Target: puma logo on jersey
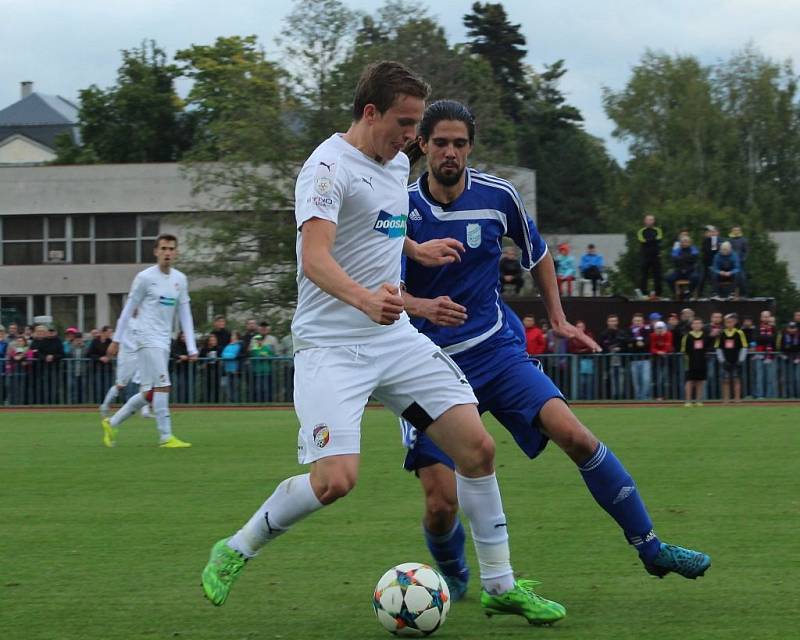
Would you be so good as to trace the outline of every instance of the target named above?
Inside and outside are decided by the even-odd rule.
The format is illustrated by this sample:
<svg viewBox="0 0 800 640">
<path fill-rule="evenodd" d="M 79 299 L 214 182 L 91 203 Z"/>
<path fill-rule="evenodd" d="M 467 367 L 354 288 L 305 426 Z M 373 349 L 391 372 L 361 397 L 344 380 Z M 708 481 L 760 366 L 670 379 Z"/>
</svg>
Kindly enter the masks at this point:
<svg viewBox="0 0 800 640">
<path fill-rule="evenodd" d="M 320 165 L 325 167 L 330 173 L 335 163 L 330 163 L 330 164 L 320 161 L 319 163 Z"/>
<path fill-rule="evenodd" d="M 362 182 L 363 182 L 370 186 L 370 187 L 374 192 L 374 187 L 372 183 L 373 178 L 371 175 L 368 180 L 366 177 L 361 177 Z"/>
<path fill-rule="evenodd" d="M 384 234 L 391 238 L 396 238 L 405 237 L 406 233 L 406 225 L 407 217 L 405 214 L 394 216 L 385 211 L 381 210 L 375 223 L 374 230 Z"/>
</svg>

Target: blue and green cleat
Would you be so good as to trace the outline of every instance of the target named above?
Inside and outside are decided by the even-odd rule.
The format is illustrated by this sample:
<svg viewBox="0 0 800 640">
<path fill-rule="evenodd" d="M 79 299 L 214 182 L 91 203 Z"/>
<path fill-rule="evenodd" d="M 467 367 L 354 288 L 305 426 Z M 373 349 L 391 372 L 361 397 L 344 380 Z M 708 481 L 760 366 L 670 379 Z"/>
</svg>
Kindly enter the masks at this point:
<svg viewBox="0 0 800 640">
<path fill-rule="evenodd" d="M 490 617 L 494 615 L 519 615 L 526 618 L 529 624 L 536 625 L 551 625 L 563 619 L 567 613 L 564 606 L 556 602 L 548 600 L 538 595 L 533 591 L 534 587 L 540 584 L 539 581 L 518 579 L 513 590 L 497 595 L 491 595 L 483 589 L 481 592 L 480 601 L 486 615 Z"/>
<path fill-rule="evenodd" d="M 468 581 L 454 576 L 442 575 L 448 587 L 450 595 L 451 602 L 455 602 L 462 599 L 466 594 L 468 587 Z"/>
<path fill-rule="evenodd" d="M 662 542 L 655 558 L 650 561 L 641 558 L 645 568 L 649 574 L 662 578 L 672 571 L 688 579 L 695 579 L 702 576 L 712 563 L 709 556 L 703 553 Z"/>
</svg>

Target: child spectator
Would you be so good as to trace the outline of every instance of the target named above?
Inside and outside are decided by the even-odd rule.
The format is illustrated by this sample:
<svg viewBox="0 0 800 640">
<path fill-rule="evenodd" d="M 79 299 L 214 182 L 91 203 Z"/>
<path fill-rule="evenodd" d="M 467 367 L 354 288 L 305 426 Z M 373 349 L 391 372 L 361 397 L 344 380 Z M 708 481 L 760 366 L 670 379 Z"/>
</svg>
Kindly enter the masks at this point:
<svg viewBox="0 0 800 640">
<path fill-rule="evenodd" d="M 241 372 L 240 354 L 241 350 L 241 343 L 239 331 L 235 330 L 230 334 L 230 340 L 227 345 L 223 348 L 221 359 L 222 359 L 225 379 L 225 389 L 226 387 L 229 402 L 239 403 L 239 395 Z M 219 334 L 215 334 L 218 340 L 219 340 Z"/>
<path fill-rule="evenodd" d="M 577 273 L 576 269 L 575 260 L 570 254 L 570 248 L 567 243 L 563 243 L 557 246 L 559 254 L 555 257 L 557 282 L 560 294 L 564 296 L 564 284 L 566 284 L 566 295 L 572 296 L 572 286 Z"/>
<path fill-rule="evenodd" d="M 691 330 L 686 334 L 682 336 L 680 350 L 686 357 L 685 398 L 684 406 L 691 407 L 693 397 L 696 406 L 702 406 L 705 382 L 707 378 L 707 355 L 710 339 L 704 330 L 702 318 L 693 318 L 691 325 Z"/>
<path fill-rule="evenodd" d="M 722 375 L 721 379 L 723 402 L 728 403 L 732 394 L 736 403 L 741 401 L 741 377 L 742 367 L 747 355 L 747 342 L 743 332 L 737 328 L 738 316 L 733 312 L 724 317 L 724 328 L 721 333 L 716 339 L 715 344 L 717 359 L 721 366 Z M 733 389 L 731 395 L 731 385 Z"/>
<path fill-rule="evenodd" d="M 270 358 L 276 355 L 271 345 L 265 343 L 262 335 L 258 334 L 252 337 L 250 345 L 249 354 L 252 366 L 253 376 L 254 401 L 259 403 L 272 401 L 271 384 L 271 363 Z"/>
<path fill-rule="evenodd" d="M 649 349 L 654 359 L 656 399 L 662 401 L 665 395 L 665 388 L 667 384 L 668 366 L 667 356 L 674 351 L 672 334 L 668 330 L 665 322 L 658 320 L 654 326 L 654 331 L 649 338 Z"/>
</svg>

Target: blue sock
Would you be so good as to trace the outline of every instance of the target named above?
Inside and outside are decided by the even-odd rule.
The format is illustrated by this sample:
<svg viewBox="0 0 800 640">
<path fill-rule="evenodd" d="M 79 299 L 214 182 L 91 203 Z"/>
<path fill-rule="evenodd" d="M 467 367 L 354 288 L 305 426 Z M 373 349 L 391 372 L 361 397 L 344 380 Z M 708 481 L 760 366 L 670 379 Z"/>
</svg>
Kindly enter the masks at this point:
<svg viewBox="0 0 800 640">
<path fill-rule="evenodd" d="M 466 563 L 465 552 L 465 529 L 457 517 L 456 521 L 450 533 L 438 536 L 431 533 L 422 525 L 427 546 L 439 569 L 444 575 L 457 578 L 467 583 L 469 576 L 469 570 Z"/>
<path fill-rule="evenodd" d="M 612 516 L 622 529 L 628 542 L 634 546 L 644 560 L 650 561 L 654 559 L 660 548 L 660 542 L 654 532 L 652 522 L 631 476 L 617 458 L 603 443 L 599 443 L 595 453 L 578 468 L 590 492 L 600 506 Z"/>
</svg>

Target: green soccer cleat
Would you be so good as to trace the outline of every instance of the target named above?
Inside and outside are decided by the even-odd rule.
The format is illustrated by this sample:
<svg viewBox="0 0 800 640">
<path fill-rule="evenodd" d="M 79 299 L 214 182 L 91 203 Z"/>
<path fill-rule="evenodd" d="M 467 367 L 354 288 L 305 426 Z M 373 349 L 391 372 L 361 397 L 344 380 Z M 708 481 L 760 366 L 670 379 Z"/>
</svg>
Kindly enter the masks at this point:
<svg viewBox="0 0 800 640">
<path fill-rule="evenodd" d="M 222 538 L 212 548 L 209 560 L 202 573 L 202 584 L 205 596 L 209 600 L 216 606 L 222 606 L 227 598 L 234 582 L 246 564 L 247 558 L 227 545 L 229 538 Z"/>
<path fill-rule="evenodd" d="M 522 615 L 531 625 L 552 625 L 565 617 L 566 611 L 564 606 L 556 602 L 548 600 L 536 594 L 532 589 L 539 584 L 539 581 L 519 579 L 515 582 L 515 589 L 499 595 L 490 595 L 486 590 L 481 590 L 480 601 L 486 615 L 490 617 L 494 615 Z"/>
<path fill-rule="evenodd" d="M 661 542 L 658 554 L 652 561 L 642 560 L 646 571 L 652 575 L 662 578 L 670 572 L 674 572 L 686 578 L 693 579 L 702 577 L 711 564 L 711 558 L 704 553 Z"/>
<path fill-rule="evenodd" d="M 108 418 L 103 418 L 101 422 L 102 427 L 103 431 L 103 442 L 105 446 L 110 448 L 114 447 L 116 443 L 116 439 L 118 430 L 112 426 Z"/>
</svg>

